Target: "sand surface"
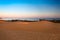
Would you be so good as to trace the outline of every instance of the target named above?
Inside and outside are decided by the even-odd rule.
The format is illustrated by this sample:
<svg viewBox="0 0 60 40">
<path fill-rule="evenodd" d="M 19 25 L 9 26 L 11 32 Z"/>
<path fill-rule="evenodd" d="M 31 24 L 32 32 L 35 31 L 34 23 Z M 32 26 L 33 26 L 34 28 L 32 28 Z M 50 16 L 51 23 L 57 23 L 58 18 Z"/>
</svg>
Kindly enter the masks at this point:
<svg viewBox="0 0 60 40">
<path fill-rule="evenodd" d="M 42 21 L 40 22 L 0 22 L 0 40 L 60 40 L 60 23 L 54 23 L 46 21 Z"/>
</svg>

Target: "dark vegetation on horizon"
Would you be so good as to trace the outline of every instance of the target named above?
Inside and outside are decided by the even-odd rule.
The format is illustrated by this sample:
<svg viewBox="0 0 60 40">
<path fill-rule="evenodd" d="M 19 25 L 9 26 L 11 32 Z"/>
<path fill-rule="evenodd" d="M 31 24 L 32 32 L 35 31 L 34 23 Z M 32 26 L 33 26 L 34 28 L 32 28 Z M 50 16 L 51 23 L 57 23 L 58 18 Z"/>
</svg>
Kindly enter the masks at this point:
<svg viewBox="0 0 60 40">
<path fill-rule="evenodd" d="M 35 21 L 27 20 L 7 20 L 7 22 L 36 22 L 43 21 L 47 21 L 55 23 L 60 23 L 60 20 L 51 20 L 39 19 L 39 21 Z"/>
<path fill-rule="evenodd" d="M 60 23 L 60 20 L 47 20 L 54 23 Z"/>
<path fill-rule="evenodd" d="M 60 23 L 60 20 L 53 19 L 53 20 L 41 19 L 39 20 L 42 21 L 47 21 L 55 23 Z"/>
<path fill-rule="evenodd" d="M 34 20 L 22 20 L 14 19 L 16 20 L 11 19 L 13 20 L 0 20 L 1 21 L 12 22 L 36 22 L 43 21 L 47 21 L 55 23 L 60 23 L 60 20 L 53 19 L 53 20 L 44 19 Z M 2 19 L 1 17 L 0 19 Z"/>
<path fill-rule="evenodd" d="M 7 20 L 7 22 L 35 22 L 37 21 L 25 20 Z"/>
</svg>

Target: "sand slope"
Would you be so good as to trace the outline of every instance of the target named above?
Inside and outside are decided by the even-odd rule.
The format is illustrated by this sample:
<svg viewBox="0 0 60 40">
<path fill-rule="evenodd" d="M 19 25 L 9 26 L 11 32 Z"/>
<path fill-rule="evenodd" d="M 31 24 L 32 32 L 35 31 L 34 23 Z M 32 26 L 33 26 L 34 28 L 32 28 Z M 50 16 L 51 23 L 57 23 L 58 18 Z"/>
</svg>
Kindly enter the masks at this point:
<svg viewBox="0 0 60 40">
<path fill-rule="evenodd" d="M 0 23 L 0 40 L 60 40 L 60 23 L 54 23 L 46 21 L 43 21 L 39 22 L 4 22 Z"/>
</svg>

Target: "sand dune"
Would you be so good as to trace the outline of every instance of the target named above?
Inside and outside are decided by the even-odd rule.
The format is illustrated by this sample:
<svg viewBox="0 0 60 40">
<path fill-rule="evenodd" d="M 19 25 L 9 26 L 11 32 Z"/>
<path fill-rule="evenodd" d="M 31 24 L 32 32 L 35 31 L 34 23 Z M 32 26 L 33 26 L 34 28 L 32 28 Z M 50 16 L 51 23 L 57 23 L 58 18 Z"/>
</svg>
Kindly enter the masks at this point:
<svg viewBox="0 0 60 40">
<path fill-rule="evenodd" d="M 60 40 L 60 23 L 54 23 L 46 21 L 42 21 L 40 22 L 0 22 L 0 40 Z"/>
</svg>

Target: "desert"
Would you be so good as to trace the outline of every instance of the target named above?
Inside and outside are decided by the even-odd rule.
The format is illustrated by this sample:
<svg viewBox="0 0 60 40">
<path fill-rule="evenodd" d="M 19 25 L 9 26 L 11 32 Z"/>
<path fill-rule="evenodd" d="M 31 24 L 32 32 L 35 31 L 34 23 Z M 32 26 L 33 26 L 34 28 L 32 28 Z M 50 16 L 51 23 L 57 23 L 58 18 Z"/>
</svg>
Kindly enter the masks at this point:
<svg viewBox="0 0 60 40">
<path fill-rule="evenodd" d="M 16 22 L 11 22 L 1 21 L 0 24 L 0 40 L 60 40 L 60 23 L 55 23 L 47 21 L 43 21 L 35 22 L 18 22 L 20 21 Z"/>
</svg>

